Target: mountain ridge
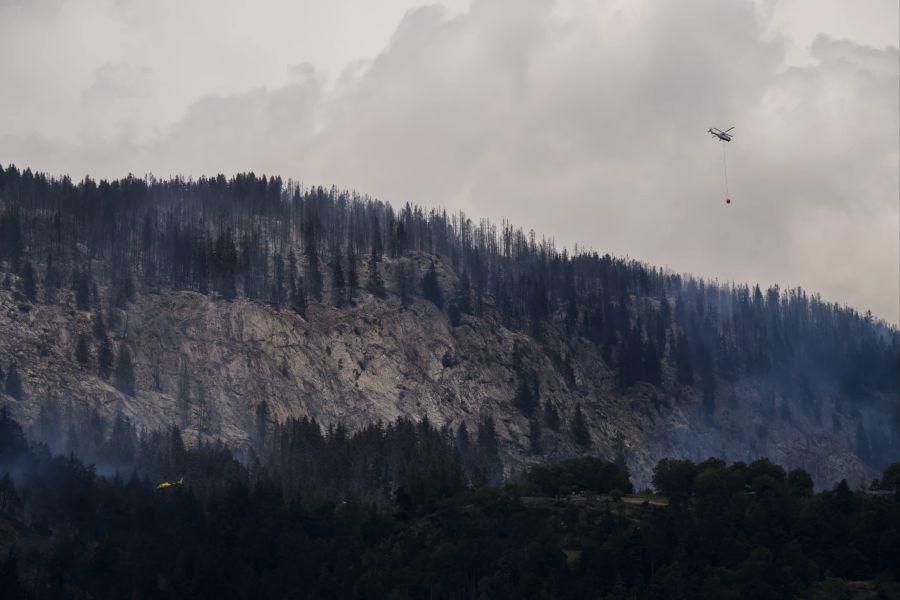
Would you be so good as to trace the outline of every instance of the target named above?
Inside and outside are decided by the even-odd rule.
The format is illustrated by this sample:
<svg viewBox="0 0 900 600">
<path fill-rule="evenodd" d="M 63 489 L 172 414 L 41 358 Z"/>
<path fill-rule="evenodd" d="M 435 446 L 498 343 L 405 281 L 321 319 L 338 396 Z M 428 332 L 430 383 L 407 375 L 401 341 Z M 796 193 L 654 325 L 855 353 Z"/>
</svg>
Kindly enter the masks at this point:
<svg viewBox="0 0 900 600">
<path fill-rule="evenodd" d="M 177 424 L 190 437 L 221 438 L 251 454 L 259 410 L 270 423 L 306 415 L 326 427 L 340 423 L 353 427 L 402 415 L 473 433 L 486 418 L 494 419 L 506 474 L 544 460 L 591 453 L 624 462 L 644 484 L 655 461 L 665 456 L 748 460 L 760 455 L 809 470 L 821 485 L 843 478 L 867 482 L 897 449 L 897 332 L 891 327 L 796 290 L 725 287 L 607 256 L 562 253 L 505 224 L 503 229 L 409 206 L 396 213 L 388 205 L 320 187 L 302 191 L 296 185 L 250 174 L 192 182 L 129 179 L 77 185 L 0 167 L 0 256 L 8 289 L 0 291 L 1 368 L 21 372 L 23 401 L 4 396 L 14 415 L 35 429 L 44 406 L 54 403 L 62 420 L 76 422 L 95 408 L 109 421 L 122 414 L 148 430 Z M 110 359 L 128 349 L 132 383 L 124 363 L 99 374 L 105 338 Z M 85 346 L 87 364 L 79 364 L 79 345 Z"/>
</svg>

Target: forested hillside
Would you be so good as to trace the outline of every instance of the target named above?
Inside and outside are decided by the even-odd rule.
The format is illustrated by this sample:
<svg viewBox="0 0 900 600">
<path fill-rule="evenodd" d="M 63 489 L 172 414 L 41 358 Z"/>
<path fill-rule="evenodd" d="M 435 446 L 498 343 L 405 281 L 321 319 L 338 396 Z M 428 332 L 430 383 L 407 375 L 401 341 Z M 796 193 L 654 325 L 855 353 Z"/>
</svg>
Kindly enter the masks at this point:
<svg viewBox="0 0 900 600">
<path fill-rule="evenodd" d="M 900 335 L 892 325 L 800 289 L 711 282 L 598 252 L 557 250 L 551 240 L 515 228 L 406 204 L 400 210 L 368 197 L 247 174 L 196 180 L 141 178 L 75 182 L 0 166 L 0 276 L 5 312 L 0 322 L 2 383 L 12 411 L 38 431 L 42 414 L 62 449 L 71 415 L 99 411 L 108 422 L 99 435 L 108 437 L 116 413 L 153 429 L 169 423 L 208 436 L 264 446 L 264 433 L 289 417 L 314 416 L 327 426 L 344 420 L 351 427 L 398 416 L 429 417 L 456 435 L 463 425 L 473 432 L 490 417 L 498 422 L 500 453 L 515 469 L 545 457 L 601 453 L 645 475 L 660 456 L 719 454 L 731 459 L 767 454 L 809 468 L 826 483 L 845 477 L 866 478 L 900 454 Z M 233 320 L 255 314 L 250 326 L 284 338 L 285 355 L 272 352 L 240 373 L 203 347 L 204 335 L 235 341 Z M 421 337 L 421 345 L 396 351 L 396 374 L 413 364 L 434 397 L 453 386 L 452 399 L 410 398 L 420 389 L 387 388 L 386 372 L 372 367 L 397 344 Z M 331 330 L 363 339 L 351 365 L 336 353 Z M 333 359 L 347 376 L 340 384 L 326 371 L 297 388 L 295 373 L 314 371 Z M 171 337 L 192 332 L 193 351 L 176 339 L 174 356 L 148 337 L 155 330 Z M 482 369 L 475 383 L 456 371 Z M 77 406 L 62 395 L 77 387 Z M 231 382 L 227 390 L 210 389 L 224 380 Z M 463 410 L 468 393 L 479 400 Z M 440 338 L 443 350 L 424 347 Z M 269 382 L 248 388 L 254 376 Z"/>
</svg>

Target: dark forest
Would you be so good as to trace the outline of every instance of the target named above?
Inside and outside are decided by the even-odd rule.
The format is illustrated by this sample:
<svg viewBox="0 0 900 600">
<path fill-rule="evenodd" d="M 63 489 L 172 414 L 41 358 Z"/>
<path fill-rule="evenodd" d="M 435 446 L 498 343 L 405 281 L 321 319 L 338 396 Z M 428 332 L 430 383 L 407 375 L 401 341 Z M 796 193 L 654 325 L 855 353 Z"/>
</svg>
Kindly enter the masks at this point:
<svg viewBox="0 0 900 600">
<path fill-rule="evenodd" d="M 73 456 L 53 456 L 43 444 L 28 444 L 20 427 L 3 412 L 0 416 L 0 523 L 6 556 L 0 563 L 0 580 L 5 598 L 220 598 L 245 597 L 364 598 L 845 598 L 858 591 L 885 598 L 897 593 L 900 550 L 900 463 L 891 465 L 870 492 L 850 489 L 844 480 L 831 490 L 814 493 L 812 478 L 801 469 L 785 470 L 765 459 L 728 465 L 714 457 L 698 464 L 685 460 L 663 460 L 654 468 L 655 493 L 633 494 L 627 471 L 611 462 L 586 457 L 534 468 L 502 488 L 487 486 L 476 468 L 467 472 L 458 449 L 429 424 L 399 423 L 347 436 L 339 431 L 312 434 L 303 456 L 322 468 L 305 471 L 301 486 L 291 483 L 291 464 L 272 470 L 241 465 L 223 448 L 185 448 L 176 433 L 136 449 L 138 463 L 147 470 L 197 474 L 183 486 L 160 490 L 139 474 L 103 476 Z M 385 450 L 395 489 L 381 490 L 386 481 L 356 472 L 347 457 Z M 340 490 L 335 481 L 347 476 L 356 489 Z M 385 502 L 369 502 L 386 490 Z"/>
</svg>

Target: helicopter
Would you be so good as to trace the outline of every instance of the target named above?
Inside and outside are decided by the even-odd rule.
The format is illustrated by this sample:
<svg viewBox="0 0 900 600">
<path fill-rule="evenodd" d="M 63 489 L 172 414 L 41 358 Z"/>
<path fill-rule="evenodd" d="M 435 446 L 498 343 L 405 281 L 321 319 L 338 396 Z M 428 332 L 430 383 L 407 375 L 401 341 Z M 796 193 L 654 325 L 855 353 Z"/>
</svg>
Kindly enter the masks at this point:
<svg viewBox="0 0 900 600">
<path fill-rule="evenodd" d="M 159 484 L 156 488 L 157 490 L 161 490 L 177 486 L 184 486 L 183 476 L 179 480 L 172 482 L 165 481 Z"/>
<path fill-rule="evenodd" d="M 732 139 L 732 135 L 728 133 L 734 129 L 734 125 L 732 127 L 724 131 L 717 128 L 712 128 L 708 129 L 709 133 L 723 141 L 730 142 Z"/>
</svg>

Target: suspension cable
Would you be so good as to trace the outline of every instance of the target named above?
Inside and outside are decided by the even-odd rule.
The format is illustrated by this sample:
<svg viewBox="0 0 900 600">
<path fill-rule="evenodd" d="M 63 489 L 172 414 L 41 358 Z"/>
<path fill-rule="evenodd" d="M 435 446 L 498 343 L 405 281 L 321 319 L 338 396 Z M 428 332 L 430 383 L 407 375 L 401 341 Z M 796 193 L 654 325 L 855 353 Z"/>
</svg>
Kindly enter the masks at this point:
<svg viewBox="0 0 900 600">
<path fill-rule="evenodd" d="M 727 154 L 726 156 L 727 148 L 723 143 L 723 156 L 724 178 L 726 194 L 726 199 L 729 199 L 728 172 L 727 174 Z"/>
</svg>

